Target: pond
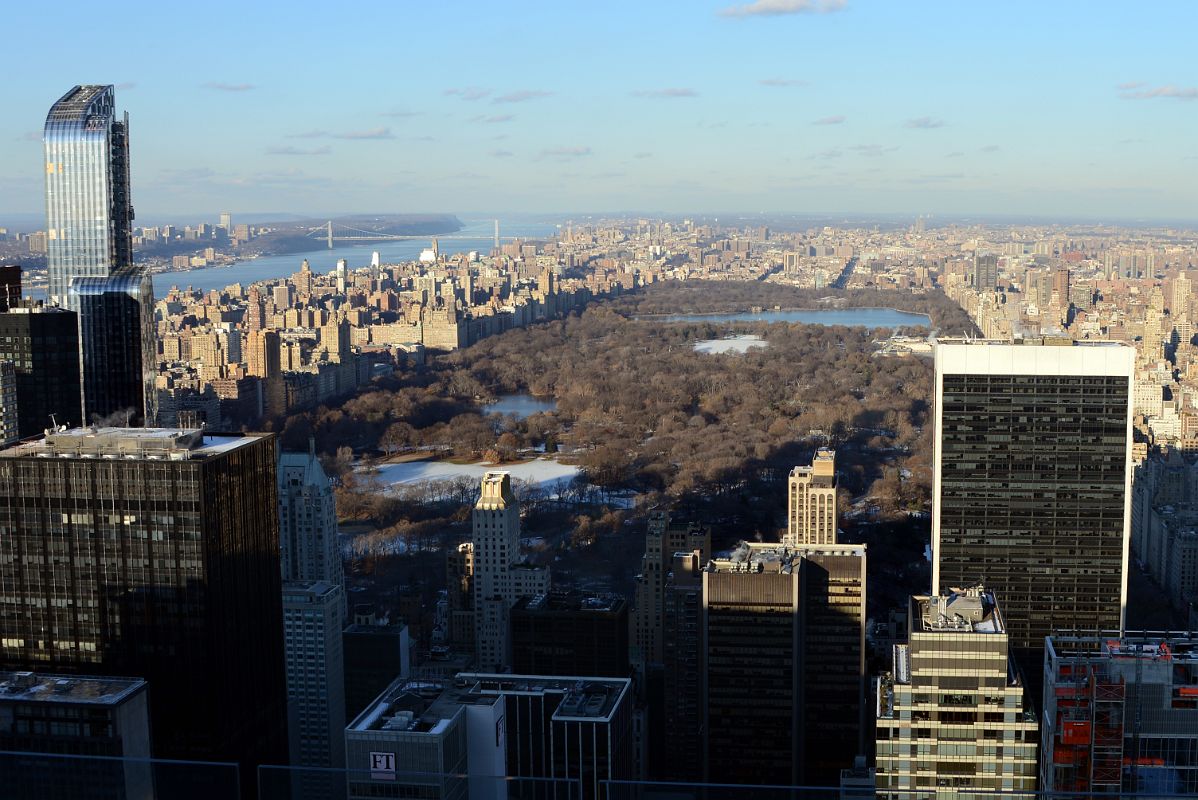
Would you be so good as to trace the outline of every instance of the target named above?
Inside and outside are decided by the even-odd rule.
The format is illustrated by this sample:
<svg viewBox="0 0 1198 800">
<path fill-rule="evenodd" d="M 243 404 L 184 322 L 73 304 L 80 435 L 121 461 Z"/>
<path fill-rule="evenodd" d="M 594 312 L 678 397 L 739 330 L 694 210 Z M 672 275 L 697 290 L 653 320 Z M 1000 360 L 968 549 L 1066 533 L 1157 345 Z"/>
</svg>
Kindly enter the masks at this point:
<svg viewBox="0 0 1198 800">
<path fill-rule="evenodd" d="M 498 401 L 483 407 L 486 414 L 513 414 L 520 419 L 524 419 L 536 413 L 556 411 L 557 405 L 556 400 L 539 398 L 526 394 L 518 394 L 500 395 Z"/>
</svg>

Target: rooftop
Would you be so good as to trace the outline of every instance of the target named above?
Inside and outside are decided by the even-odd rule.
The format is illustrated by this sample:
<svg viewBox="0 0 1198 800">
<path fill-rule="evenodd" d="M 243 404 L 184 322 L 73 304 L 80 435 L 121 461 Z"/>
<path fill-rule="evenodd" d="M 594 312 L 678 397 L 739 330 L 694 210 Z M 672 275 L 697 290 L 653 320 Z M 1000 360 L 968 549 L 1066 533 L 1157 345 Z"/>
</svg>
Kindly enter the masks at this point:
<svg viewBox="0 0 1198 800">
<path fill-rule="evenodd" d="M 996 634 L 1005 632 L 1005 623 L 1000 613 L 993 594 L 986 591 L 981 585 L 964 589 L 951 589 L 949 594 L 941 596 L 913 596 L 910 618 L 912 633 L 963 633 Z"/>
<path fill-rule="evenodd" d="M 141 678 L 128 678 L 54 675 L 30 672 L 10 672 L 0 671 L 0 702 L 33 702 L 108 705 L 117 705 L 145 688 L 147 683 Z"/>
<path fill-rule="evenodd" d="M 614 612 L 619 610 L 625 602 L 620 595 L 607 593 L 601 594 L 586 593 L 578 591 L 553 591 L 548 593 L 519 599 L 513 610 L 536 612 Z"/>
<path fill-rule="evenodd" d="M 1060 634 L 1049 636 L 1046 641 L 1047 656 L 1051 660 L 1059 658 L 1113 659 L 1122 660 L 1142 659 L 1178 663 L 1198 664 L 1198 634 L 1191 632 L 1146 632 L 1121 636 L 1116 632 L 1103 635 L 1076 635 Z"/>
<path fill-rule="evenodd" d="M 24 442 L 0 451 L 0 458 L 41 457 L 92 459 L 161 460 L 182 461 L 208 458 L 252 443 L 262 438 L 262 434 L 232 435 L 207 434 L 198 429 L 159 428 L 90 427 L 68 429 L 64 427 L 56 431 L 48 431 L 44 438 Z"/>
<path fill-rule="evenodd" d="M 91 115 L 110 113 L 113 100 L 113 87 L 109 85 L 76 85 L 51 106 L 47 121 L 84 121 Z"/>
<path fill-rule="evenodd" d="M 843 556 L 843 555 L 864 557 L 866 548 L 860 544 L 833 544 L 789 546 L 779 543 L 751 543 L 743 541 L 726 556 L 714 558 L 707 563 L 704 571 L 716 573 L 720 572 L 791 573 L 801 560 L 807 555 Z"/>
</svg>

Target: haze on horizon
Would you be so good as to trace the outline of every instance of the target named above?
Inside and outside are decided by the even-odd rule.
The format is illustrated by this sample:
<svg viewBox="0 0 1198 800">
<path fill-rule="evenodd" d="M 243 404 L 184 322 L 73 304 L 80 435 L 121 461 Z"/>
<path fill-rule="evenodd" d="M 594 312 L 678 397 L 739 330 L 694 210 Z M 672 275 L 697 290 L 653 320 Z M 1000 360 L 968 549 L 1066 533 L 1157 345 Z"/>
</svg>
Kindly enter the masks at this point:
<svg viewBox="0 0 1198 800">
<path fill-rule="evenodd" d="M 1140 4 L 886 2 L 882 0 L 764 0 L 586 4 L 528 3 L 293 5 L 287 11 L 215 1 L 196 8 L 133 2 L 111 16 L 72 0 L 58 5 L 58 18 L 88 22 L 57 25 L 49 37 L 43 10 L 26 3 L 8 12 L 7 63 L 24 66 L 7 84 L 6 112 L 0 120 L 0 215 L 41 213 L 43 197 L 41 128 L 50 105 L 75 83 L 116 83 L 118 108 L 130 113 L 134 205 L 141 220 L 213 209 L 328 214 L 332 209 L 407 212 L 571 212 L 634 209 L 681 213 L 729 211 L 1027 215 L 1053 218 L 1198 219 L 1198 153 L 1191 142 L 1198 104 L 1198 69 L 1188 40 L 1198 25 L 1198 6 L 1183 2 Z"/>
</svg>

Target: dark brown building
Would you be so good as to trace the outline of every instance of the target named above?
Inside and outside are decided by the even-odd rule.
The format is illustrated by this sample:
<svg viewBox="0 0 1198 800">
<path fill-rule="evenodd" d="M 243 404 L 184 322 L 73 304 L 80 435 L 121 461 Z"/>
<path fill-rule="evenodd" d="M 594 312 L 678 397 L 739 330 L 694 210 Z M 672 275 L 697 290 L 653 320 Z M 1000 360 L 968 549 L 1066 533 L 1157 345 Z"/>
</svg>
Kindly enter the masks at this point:
<svg viewBox="0 0 1198 800">
<path fill-rule="evenodd" d="M 587 594 L 580 592 L 552 592 L 544 595 L 521 598 L 511 610 L 513 669 L 518 674 L 623 678 L 629 676 L 628 653 L 629 630 L 627 605 L 620 596 Z"/>
<path fill-rule="evenodd" d="M 0 452 L 0 587 L 0 669 L 144 677 L 154 698 L 151 707 L 152 753 L 157 758 L 239 762 L 245 789 L 252 790 L 258 764 L 286 763 L 286 711 L 278 534 L 275 443 L 273 435 L 216 435 L 173 429 L 69 429 Z"/>
</svg>

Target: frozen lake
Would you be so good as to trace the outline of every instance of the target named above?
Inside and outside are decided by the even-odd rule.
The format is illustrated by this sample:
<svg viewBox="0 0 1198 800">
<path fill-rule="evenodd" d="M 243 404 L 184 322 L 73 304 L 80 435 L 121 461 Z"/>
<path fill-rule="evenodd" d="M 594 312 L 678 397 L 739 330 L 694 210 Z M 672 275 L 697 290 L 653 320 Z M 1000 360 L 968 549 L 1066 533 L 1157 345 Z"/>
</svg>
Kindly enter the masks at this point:
<svg viewBox="0 0 1198 800">
<path fill-rule="evenodd" d="M 528 462 L 498 465 L 482 463 L 460 464 L 444 461 L 418 461 L 381 465 L 373 477 L 380 482 L 391 485 L 448 480 L 467 477 L 481 481 L 482 476 L 489 471 L 505 471 L 511 473 L 513 478 L 538 485 L 544 492 L 566 487 L 580 472 L 580 467 L 560 463 L 549 459 L 536 459 Z"/>
<path fill-rule="evenodd" d="M 779 322 L 830 325 L 861 326 L 868 328 L 892 328 L 931 327 L 930 319 L 927 315 L 886 308 L 850 308 L 846 309 L 805 309 L 773 310 L 754 313 L 748 312 L 689 314 L 643 315 L 634 319 L 661 322 L 711 322 L 715 323 L 738 322 Z"/>
<path fill-rule="evenodd" d="M 744 353 L 753 348 L 766 348 L 770 345 L 761 336 L 745 334 L 717 339 L 697 341 L 694 347 L 696 352 L 716 354 L 729 353 Z"/>
</svg>

